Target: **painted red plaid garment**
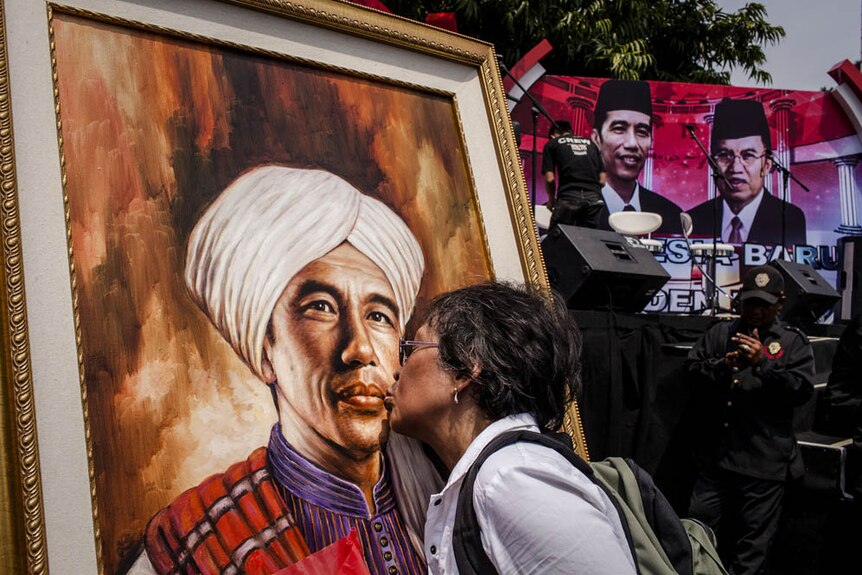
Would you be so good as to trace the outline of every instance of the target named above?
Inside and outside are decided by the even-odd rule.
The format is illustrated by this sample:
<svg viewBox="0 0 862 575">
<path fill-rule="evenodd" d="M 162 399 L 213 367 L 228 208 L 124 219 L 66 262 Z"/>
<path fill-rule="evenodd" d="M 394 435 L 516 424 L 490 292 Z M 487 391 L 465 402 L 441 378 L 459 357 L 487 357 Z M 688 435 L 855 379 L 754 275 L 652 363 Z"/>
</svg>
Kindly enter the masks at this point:
<svg viewBox="0 0 862 575">
<path fill-rule="evenodd" d="M 233 465 L 224 473 L 211 476 L 198 486 L 183 493 L 151 520 L 145 535 L 146 552 L 155 570 L 162 575 L 196 574 L 207 575 L 271 575 L 311 554 L 267 468 L 267 449 L 262 447 L 254 451 L 247 460 Z"/>
<path fill-rule="evenodd" d="M 383 458 L 381 475 L 373 490 L 373 503 L 370 507 L 361 489 L 356 485 L 322 469 L 293 449 L 285 439 L 278 423 L 273 427 L 268 448 L 268 465 L 279 491 L 312 552 L 317 552 L 355 531 L 360 542 L 368 569 L 372 575 L 424 575 L 428 571 L 421 553 L 412 545 L 409 533 L 400 515 L 396 502 L 394 486 L 390 478 L 389 460 Z"/>
</svg>

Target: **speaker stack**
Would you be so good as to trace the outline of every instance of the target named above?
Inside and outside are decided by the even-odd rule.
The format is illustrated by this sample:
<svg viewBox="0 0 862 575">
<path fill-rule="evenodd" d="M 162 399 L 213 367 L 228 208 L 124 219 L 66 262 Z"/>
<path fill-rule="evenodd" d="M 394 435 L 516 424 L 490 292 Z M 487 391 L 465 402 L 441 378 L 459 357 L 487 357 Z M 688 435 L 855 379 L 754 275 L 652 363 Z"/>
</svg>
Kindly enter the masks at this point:
<svg viewBox="0 0 862 575">
<path fill-rule="evenodd" d="M 570 309 L 611 309 L 630 312 L 640 312 L 656 293 L 671 277 L 648 249 L 629 243 L 626 238 L 616 232 L 606 231 L 561 224 L 552 229 L 542 242 L 542 248 L 551 286 L 564 296 Z"/>
<path fill-rule="evenodd" d="M 842 302 L 838 314 L 841 320 L 848 321 L 862 312 L 862 237 L 854 236 L 846 236 L 838 239 L 839 266 L 838 277 L 838 287 L 841 292 Z"/>
<path fill-rule="evenodd" d="M 775 260 L 770 264 L 779 270 L 784 278 L 786 299 L 782 310 L 781 319 L 788 321 L 796 321 L 802 323 L 813 323 L 832 308 L 841 296 L 825 279 L 810 266 L 782 260 Z"/>
</svg>

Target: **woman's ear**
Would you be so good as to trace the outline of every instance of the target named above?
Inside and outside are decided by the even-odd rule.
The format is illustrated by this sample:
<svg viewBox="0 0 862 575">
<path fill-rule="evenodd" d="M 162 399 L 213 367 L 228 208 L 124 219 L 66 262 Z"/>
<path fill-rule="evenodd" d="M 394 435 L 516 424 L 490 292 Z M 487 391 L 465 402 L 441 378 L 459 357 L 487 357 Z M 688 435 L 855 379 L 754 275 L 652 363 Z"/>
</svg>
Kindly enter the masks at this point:
<svg viewBox="0 0 862 575">
<path fill-rule="evenodd" d="M 458 387 L 461 389 L 465 388 L 474 382 L 477 382 L 479 377 L 482 372 L 481 368 L 478 364 L 474 364 L 472 368 L 469 376 L 461 375 L 456 376 L 456 379 L 459 383 Z"/>
</svg>

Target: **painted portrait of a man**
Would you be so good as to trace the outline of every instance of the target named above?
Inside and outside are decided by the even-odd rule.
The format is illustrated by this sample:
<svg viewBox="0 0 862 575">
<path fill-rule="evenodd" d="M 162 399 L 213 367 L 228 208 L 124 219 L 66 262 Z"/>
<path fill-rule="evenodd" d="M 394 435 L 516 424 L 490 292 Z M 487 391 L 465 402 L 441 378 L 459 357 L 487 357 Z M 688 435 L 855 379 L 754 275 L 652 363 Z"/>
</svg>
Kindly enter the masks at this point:
<svg viewBox="0 0 862 575">
<path fill-rule="evenodd" d="M 93 484 L 104 573 L 230 572 L 273 573 L 355 530 L 371 573 L 419 573 L 426 569 L 419 537 L 429 493 L 439 486 L 433 467 L 416 445 L 389 432 L 382 400 L 397 367 L 398 342 L 434 294 L 494 276 L 457 113 L 451 96 L 257 53 L 166 36 L 60 13 L 54 17 L 59 102 L 67 175 L 70 238 L 81 340 L 82 376 L 92 448 Z"/>
<path fill-rule="evenodd" d="M 276 570 L 292 563 L 301 552 L 315 552 L 356 530 L 371 573 L 422 573 L 425 569 L 421 551 L 421 518 L 427 497 L 440 488 L 439 478 L 417 444 L 408 439 L 390 437 L 383 400 L 397 365 L 398 341 L 411 314 L 425 267 L 419 243 L 401 219 L 381 202 L 363 194 L 341 178 L 324 171 L 269 165 L 254 167 L 229 185 L 201 217 L 189 237 L 184 278 L 193 298 L 227 342 L 271 392 L 278 416 L 267 447 L 256 449 L 248 459 L 182 494 L 152 519 L 145 536 L 145 552 L 129 573 L 168 573 L 191 568 L 203 573 L 219 573 L 229 566 L 245 572 L 247 564 L 265 563 Z M 230 528 L 220 527 L 229 514 L 236 518 Z M 386 456 L 381 451 L 388 441 L 393 447 Z M 399 470 L 394 482 L 390 459 Z"/>
</svg>

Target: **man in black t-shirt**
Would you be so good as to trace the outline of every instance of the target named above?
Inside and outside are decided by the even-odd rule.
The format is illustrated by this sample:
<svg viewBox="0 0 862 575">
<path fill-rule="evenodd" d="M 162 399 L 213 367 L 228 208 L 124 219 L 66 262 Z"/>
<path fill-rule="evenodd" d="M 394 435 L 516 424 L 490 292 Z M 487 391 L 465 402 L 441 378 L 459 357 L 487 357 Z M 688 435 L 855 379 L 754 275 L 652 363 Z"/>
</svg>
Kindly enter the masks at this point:
<svg viewBox="0 0 862 575">
<path fill-rule="evenodd" d="M 550 138 L 543 150 L 543 161 L 542 165 L 548 197 L 547 207 L 552 210 L 550 228 L 559 223 L 596 228 L 603 203 L 601 196 L 601 189 L 605 181 L 605 169 L 598 148 L 589 138 L 574 136 L 570 122 L 558 121 L 549 134 Z M 559 187 L 557 183 L 557 174 L 559 178 Z"/>
</svg>

